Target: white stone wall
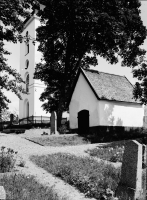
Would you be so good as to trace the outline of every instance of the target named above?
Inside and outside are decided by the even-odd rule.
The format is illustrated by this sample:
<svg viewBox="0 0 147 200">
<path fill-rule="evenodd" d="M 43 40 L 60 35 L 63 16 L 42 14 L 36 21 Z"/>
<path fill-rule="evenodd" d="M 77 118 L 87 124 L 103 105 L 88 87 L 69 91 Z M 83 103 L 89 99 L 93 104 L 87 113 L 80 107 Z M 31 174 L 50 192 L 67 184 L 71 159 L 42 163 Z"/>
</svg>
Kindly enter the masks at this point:
<svg viewBox="0 0 147 200">
<path fill-rule="evenodd" d="M 89 123 L 90 127 L 102 125 L 103 126 L 123 126 L 138 127 L 142 127 L 143 125 L 143 121 L 144 111 L 143 107 L 139 104 L 128 103 L 112 101 L 108 101 L 100 100 L 98 101 L 92 90 L 86 80 L 82 74 L 80 74 L 77 84 L 73 93 L 69 107 L 69 111 L 70 115 L 69 119 L 70 121 L 70 127 L 71 129 L 78 128 L 78 117 L 77 119 L 78 112 L 84 109 L 89 110 Z"/>
<path fill-rule="evenodd" d="M 143 125 L 143 121 L 144 111 L 143 107 L 139 104 L 128 103 L 111 101 L 106 101 L 102 100 L 98 102 L 99 117 L 100 121 L 99 120 L 99 125 L 118 126 L 123 126 L 138 127 L 142 127 Z"/>
<path fill-rule="evenodd" d="M 25 80 L 26 75 L 29 74 L 29 94 L 23 94 L 22 96 L 23 100 L 19 100 L 19 118 L 26 118 L 25 105 L 28 100 L 29 104 L 29 116 L 33 116 L 31 115 L 38 116 L 48 116 L 51 114 L 46 114 L 46 113 L 41 107 L 42 103 L 39 99 L 40 96 L 44 89 L 45 85 L 39 80 L 35 80 L 33 79 L 35 68 L 36 63 L 40 61 L 41 57 L 41 53 L 37 51 L 38 47 L 38 45 L 37 43 L 34 45 L 31 40 L 29 43 L 29 52 L 30 53 L 26 54 L 25 47 L 26 46 L 25 42 L 21 43 L 20 46 L 20 73 L 23 79 Z M 27 31 L 31 38 L 36 38 L 36 31 L 35 33 L 36 28 L 40 25 L 40 22 L 38 18 L 34 15 L 26 24 L 24 29 L 22 33 L 22 36 L 25 36 Z M 26 65 L 26 60 L 29 60 L 29 65 L 28 69 L 25 69 Z M 26 88 L 26 86 L 27 85 L 23 84 L 23 87 Z"/>
<path fill-rule="evenodd" d="M 85 109 L 89 110 L 90 116 L 90 121 L 89 119 L 90 126 L 97 126 L 98 122 L 99 124 L 99 119 L 97 107 L 97 99 L 91 89 L 87 82 L 82 74 L 80 74 L 79 79 L 76 86 L 72 96 L 71 101 L 69 107 L 69 114 L 70 128 L 75 129 L 73 128 L 78 128 L 78 120 L 77 116 L 79 111 Z"/>
</svg>

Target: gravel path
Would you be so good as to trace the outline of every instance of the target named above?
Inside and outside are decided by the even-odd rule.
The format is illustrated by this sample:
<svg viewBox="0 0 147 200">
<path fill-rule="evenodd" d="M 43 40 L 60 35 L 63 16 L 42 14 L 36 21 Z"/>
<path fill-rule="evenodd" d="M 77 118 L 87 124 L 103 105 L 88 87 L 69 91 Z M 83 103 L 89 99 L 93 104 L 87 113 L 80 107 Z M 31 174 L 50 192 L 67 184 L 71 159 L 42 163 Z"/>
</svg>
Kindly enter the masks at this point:
<svg viewBox="0 0 147 200">
<path fill-rule="evenodd" d="M 71 186 L 60 179 L 56 177 L 44 170 L 44 169 L 40 168 L 30 161 L 29 158 L 32 155 L 44 155 L 56 153 L 60 152 L 73 154 L 77 156 L 89 156 L 87 155 L 89 154 L 85 153 L 85 150 L 94 148 L 98 146 L 102 146 L 104 144 L 90 144 L 74 146 L 52 147 L 47 146 L 47 147 L 36 144 L 30 141 L 25 139 L 24 137 L 29 137 L 29 133 L 27 132 L 28 133 L 18 135 L 12 134 L 7 135 L 7 134 L 0 133 L 0 147 L 4 146 L 8 148 L 12 148 L 13 150 L 18 152 L 18 163 L 20 158 L 21 161 L 21 157 L 25 162 L 25 167 L 17 167 L 16 169 L 20 171 L 20 173 L 24 173 L 27 175 L 31 175 L 35 176 L 36 180 L 45 186 L 53 187 L 54 191 L 59 197 L 60 200 L 65 197 L 69 200 L 96 200 L 93 198 L 89 199 L 84 197 L 84 194 L 80 193 L 75 187 Z M 39 137 L 41 135 L 38 130 L 37 136 Z M 115 164 L 116 168 L 117 167 L 121 164 L 117 163 L 119 164 Z M 33 132 L 32 135 L 36 136 L 36 135 L 35 131 L 33 135 Z M 98 161 L 101 159 L 95 159 Z M 55 136 L 51 136 L 49 137 L 53 137 Z M 108 163 L 108 161 L 105 162 Z"/>
<path fill-rule="evenodd" d="M 19 135 L 9 134 L 10 135 L 0 133 L 0 147 L 4 146 L 8 148 L 12 148 L 14 151 L 18 151 L 18 157 L 22 157 L 25 162 L 25 167 L 21 168 L 21 167 L 16 168 L 22 173 L 24 173 L 28 175 L 34 175 L 39 182 L 45 186 L 53 187 L 54 190 L 61 200 L 65 197 L 69 200 L 90 200 L 89 198 L 85 198 L 83 194 L 78 191 L 75 187 L 71 186 L 60 179 L 57 178 L 43 169 L 37 166 L 29 160 L 29 156 L 34 155 L 45 155 L 60 152 L 64 152 L 74 154 L 80 156 L 85 156 L 87 155 L 84 151 L 95 147 L 99 145 L 97 144 L 92 144 L 75 146 L 55 147 L 44 147 L 29 141 Z M 94 198 L 91 198 L 91 200 L 94 200 Z"/>
</svg>

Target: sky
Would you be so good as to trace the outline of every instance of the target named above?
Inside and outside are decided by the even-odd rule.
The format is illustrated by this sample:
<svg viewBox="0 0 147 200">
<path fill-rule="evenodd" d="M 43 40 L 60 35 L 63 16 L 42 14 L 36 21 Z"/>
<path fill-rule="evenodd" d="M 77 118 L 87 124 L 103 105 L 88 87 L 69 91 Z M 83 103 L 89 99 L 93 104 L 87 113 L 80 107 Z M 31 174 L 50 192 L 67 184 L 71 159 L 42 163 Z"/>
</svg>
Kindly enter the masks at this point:
<svg viewBox="0 0 147 200">
<path fill-rule="evenodd" d="M 129 81 L 134 85 L 137 80 L 138 79 L 134 79 L 131 72 L 131 69 L 127 67 L 121 67 L 121 64 L 119 63 L 115 64 L 117 65 L 112 65 L 107 62 L 102 58 L 98 58 L 98 66 L 94 67 L 93 69 L 100 71 L 109 73 L 114 74 L 125 76 L 127 77 Z M 19 72 L 21 70 L 19 69 L 20 63 L 20 47 L 19 43 L 15 44 L 11 43 L 6 43 L 5 45 L 5 49 L 7 49 L 10 53 L 11 51 L 11 55 L 7 56 L 8 61 L 7 62 L 11 67 L 15 69 Z M 12 113 L 14 110 L 18 112 L 19 110 L 19 100 L 17 96 L 14 93 L 5 91 L 5 95 L 11 100 L 11 103 L 9 105 L 9 109 Z M 147 27 L 147 0 L 142 0 L 141 3 L 142 4 L 140 10 L 141 8 L 141 17 L 144 25 Z M 147 38 L 144 43 L 143 47 L 147 50 Z"/>
</svg>

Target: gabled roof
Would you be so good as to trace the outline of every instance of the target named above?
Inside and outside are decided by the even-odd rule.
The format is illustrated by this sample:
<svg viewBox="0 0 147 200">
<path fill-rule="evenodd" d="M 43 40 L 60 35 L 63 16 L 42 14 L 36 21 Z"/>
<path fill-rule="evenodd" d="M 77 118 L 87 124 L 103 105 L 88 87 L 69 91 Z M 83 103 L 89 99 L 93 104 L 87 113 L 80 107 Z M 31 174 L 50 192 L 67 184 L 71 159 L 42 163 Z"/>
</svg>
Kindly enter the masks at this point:
<svg viewBox="0 0 147 200">
<path fill-rule="evenodd" d="M 139 101 L 135 101 L 135 99 L 133 99 L 133 86 L 125 76 L 116 75 L 107 73 L 101 72 L 95 70 L 87 69 L 81 69 L 81 67 L 77 75 L 77 76 L 73 90 L 74 92 L 74 89 L 78 80 L 78 78 L 81 72 L 83 74 L 89 85 L 93 91 L 98 100 L 106 100 L 123 102 L 134 103 L 140 103 Z"/>
</svg>

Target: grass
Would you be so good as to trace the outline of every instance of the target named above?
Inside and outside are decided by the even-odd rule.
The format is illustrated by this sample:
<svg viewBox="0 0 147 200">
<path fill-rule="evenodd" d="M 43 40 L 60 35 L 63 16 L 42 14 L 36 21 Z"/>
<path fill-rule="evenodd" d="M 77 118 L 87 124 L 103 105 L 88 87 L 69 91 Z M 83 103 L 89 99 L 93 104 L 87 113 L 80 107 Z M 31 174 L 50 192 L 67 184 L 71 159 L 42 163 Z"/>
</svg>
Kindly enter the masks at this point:
<svg viewBox="0 0 147 200">
<path fill-rule="evenodd" d="M 86 157 L 77 157 L 74 155 L 62 153 L 58 153 L 54 154 L 45 156 L 31 156 L 31 160 L 39 166 L 55 176 L 60 178 L 71 185 L 75 186 L 80 192 L 84 193 L 86 197 L 92 197 L 98 199 L 100 198 L 102 194 L 104 194 L 107 188 L 111 188 L 114 192 L 116 188 L 120 179 L 120 168 L 115 169 L 112 165 L 104 164 L 104 162 L 96 162 L 94 159 Z"/>
<path fill-rule="evenodd" d="M 21 174 L 15 175 L 17 174 L 12 174 L 10 175 L 5 175 L 1 178 L 0 179 L 0 185 L 3 186 L 6 192 L 6 199 L 13 200 L 52 200 L 59 200 L 59 199 L 56 194 L 55 195 L 51 187 L 50 188 L 44 187 L 35 180 L 33 176 L 26 176 Z M 63 199 L 61 200 L 65 200 L 67 199 Z"/>
<path fill-rule="evenodd" d="M 124 149 L 125 141 L 120 141 L 118 142 L 113 142 L 106 145 L 102 147 L 97 147 L 93 149 L 85 151 L 91 156 L 94 157 L 98 157 L 98 158 L 112 162 L 122 162 L 123 158 Z"/>
<path fill-rule="evenodd" d="M 56 147 L 65 146 L 70 145 L 68 146 L 77 145 L 88 144 L 89 142 L 84 139 L 86 138 L 76 135 L 71 135 L 73 136 L 67 135 L 63 135 L 61 136 L 45 136 L 32 138 L 28 139 L 30 140 L 41 145 L 46 146 L 51 146 Z"/>
</svg>

